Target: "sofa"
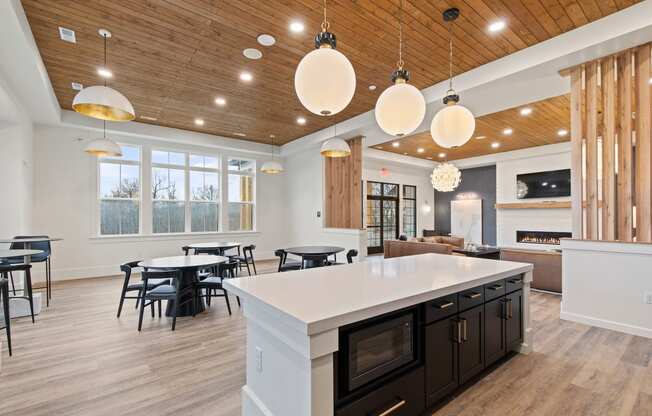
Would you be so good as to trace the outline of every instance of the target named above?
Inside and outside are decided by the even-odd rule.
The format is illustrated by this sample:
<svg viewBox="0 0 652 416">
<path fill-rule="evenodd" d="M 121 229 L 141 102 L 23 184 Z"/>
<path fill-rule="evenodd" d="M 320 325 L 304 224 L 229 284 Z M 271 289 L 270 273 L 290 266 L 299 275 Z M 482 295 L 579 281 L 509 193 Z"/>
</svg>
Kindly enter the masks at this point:
<svg viewBox="0 0 652 416">
<path fill-rule="evenodd" d="M 508 248 L 501 248 L 501 260 L 515 261 L 518 262 L 530 263 L 534 265 L 533 274 L 532 288 L 551 292 L 562 293 L 562 256 L 560 252 L 539 250 Z"/>
<path fill-rule="evenodd" d="M 384 243 L 384 258 L 400 257 L 428 253 L 453 254 L 453 248 L 464 248 L 464 239 L 459 237 L 439 236 L 432 236 L 430 237 L 423 237 L 413 238 L 407 241 L 397 240 L 386 240 Z"/>
</svg>

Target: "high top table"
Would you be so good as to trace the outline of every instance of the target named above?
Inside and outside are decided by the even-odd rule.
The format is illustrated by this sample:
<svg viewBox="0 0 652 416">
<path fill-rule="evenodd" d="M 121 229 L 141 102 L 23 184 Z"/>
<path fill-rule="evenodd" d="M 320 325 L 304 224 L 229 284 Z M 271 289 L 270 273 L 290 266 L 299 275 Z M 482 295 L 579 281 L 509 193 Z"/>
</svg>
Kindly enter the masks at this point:
<svg viewBox="0 0 652 416">
<path fill-rule="evenodd" d="M 0 261 L 11 258 L 20 257 L 24 257 L 24 264 L 30 264 L 31 256 L 43 253 L 43 250 L 19 249 L 0 249 Z M 29 315 L 27 314 L 28 309 L 25 309 L 25 312 L 20 312 L 20 310 L 13 307 L 11 307 L 12 313 L 9 315 L 13 318 Z M 12 304 L 14 299 L 27 299 L 23 297 L 14 297 L 9 298 Z M 36 309 L 34 314 L 38 314 L 38 309 Z M 23 290 L 26 284 L 24 281 L 23 286 Z M 22 292 L 23 296 L 26 293 Z"/>
<path fill-rule="evenodd" d="M 180 270 L 181 276 L 178 281 L 179 289 L 184 289 L 193 284 L 197 279 L 198 270 L 215 266 L 230 260 L 226 257 L 213 255 L 202 255 L 200 256 L 176 256 L 150 259 L 139 262 L 138 266 L 148 269 L 161 270 Z M 192 305 L 189 303 L 185 303 L 178 309 L 177 316 L 193 316 Z M 196 313 L 204 311 L 203 299 L 199 298 L 200 302 L 196 302 L 197 309 Z M 166 316 L 172 316 L 172 301 L 168 301 L 166 312 Z"/>
</svg>

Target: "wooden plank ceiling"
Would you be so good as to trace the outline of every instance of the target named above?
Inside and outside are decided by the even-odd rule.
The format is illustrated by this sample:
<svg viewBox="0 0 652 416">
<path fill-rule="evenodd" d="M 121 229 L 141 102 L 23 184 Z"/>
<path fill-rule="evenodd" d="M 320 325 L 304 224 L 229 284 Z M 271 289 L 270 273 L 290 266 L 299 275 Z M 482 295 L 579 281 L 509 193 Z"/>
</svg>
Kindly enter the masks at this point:
<svg viewBox="0 0 652 416">
<path fill-rule="evenodd" d="M 473 138 L 463 146 L 455 149 L 445 149 L 436 144 L 428 131 L 377 145 L 372 148 L 394 153 L 432 160 L 454 160 L 562 142 L 570 141 L 570 100 L 568 94 L 491 114 L 476 118 L 476 128 Z M 520 114 L 523 108 L 528 108 L 532 110 L 531 114 L 525 116 Z M 560 129 L 566 130 L 567 134 L 563 136 L 558 135 Z M 511 135 L 504 134 L 504 129 L 512 129 Z M 491 143 L 498 143 L 499 147 L 493 148 Z M 398 147 L 392 146 L 395 142 L 399 143 Z M 418 151 L 423 148 L 423 152 Z"/>
<path fill-rule="evenodd" d="M 397 58 L 398 0 L 335 0 L 327 2 L 331 29 L 338 37 L 338 49 L 351 59 L 357 75 L 357 91 L 349 108 L 334 117 L 326 118 L 313 115 L 303 108 L 295 95 L 293 81 L 295 68 L 302 57 L 313 48 L 313 37 L 319 29 L 322 13 L 320 0 L 218 1 L 214 0 L 21 0 L 61 107 L 69 110 L 76 91 L 71 88 L 71 81 L 87 86 L 102 83 L 95 70 L 103 63 L 102 40 L 96 33 L 101 26 L 113 32 L 113 38 L 109 42 L 109 67 L 115 73 L 111 85 L 130 98 L 139 116 L 154 117 L 156 121 L 139 118 L 142 122 L 220 135 L 270 143 L 270 135 L 276 135 L 276 143 L 285 143 L 371 109 L 379 95 L 387 86 Z M 404 0 L 405 13 L 406 63 L 416 87 L 424 88 L 447 78 L 447 29 L 441 23 L 441 12 L 452 5 L 462 10 L 455 28 L 456 73 L 461 73 L 583 25 L 629 6 L 638 0 L 469 0 L 445 1 Z M 75 30 L 77 44 L 60 41 L 57 26 Z M 498 34 L 489 34 L 486 26 L 498 18 L 506 20 L 507 28 Z M 261 49 L 264 58 L 253 62 L 242 55 L 243 49 L 251 47 Z M 275 46 L 263 47 L 255 41 L 260 33 L 269 33 L 277 39 Z M 288 31 L 292 20 L 304 23 L 306 31 L 298 34 Z M 249 84 L 239 81 L 241 71 L 250 71 L 254 78 Z M 227 100 L 227 106 L 217 107 L 213 101 L 219 95 Z M 308 120 L 304 126 L 297 125 L 296 118 L 303 116 Z M 195 125 L 194 118 L 205 119 L 203 127 Z M 370 84 L 379 86 L 374 92 L 369 90 Z"/>
</svg>

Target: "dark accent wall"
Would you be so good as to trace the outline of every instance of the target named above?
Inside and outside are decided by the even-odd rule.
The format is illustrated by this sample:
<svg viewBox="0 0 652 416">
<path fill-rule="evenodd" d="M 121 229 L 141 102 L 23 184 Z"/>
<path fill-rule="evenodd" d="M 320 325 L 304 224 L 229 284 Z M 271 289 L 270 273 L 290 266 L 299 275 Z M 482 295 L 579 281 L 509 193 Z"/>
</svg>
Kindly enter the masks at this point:
<svg viewBox="0 0 652 416">
<path fill-rule="evenodd" d="M 458 188 L 452 192 L 444 192 L 434 191 L 435 208 L 434 212 L 435 218 L 435 229 L 442 234 L 446 234 L 450 233 L 451 204 L 452 199 L 460 199 L 464 198 L 473 199 L 482 199 L 483 213 L 483 244 L 496 245 L 496 212 L 495 208 L 496 198 L 496 167 L 493 165 L 484 167 L 462 170 L 461 182 Z"/>
</svg>

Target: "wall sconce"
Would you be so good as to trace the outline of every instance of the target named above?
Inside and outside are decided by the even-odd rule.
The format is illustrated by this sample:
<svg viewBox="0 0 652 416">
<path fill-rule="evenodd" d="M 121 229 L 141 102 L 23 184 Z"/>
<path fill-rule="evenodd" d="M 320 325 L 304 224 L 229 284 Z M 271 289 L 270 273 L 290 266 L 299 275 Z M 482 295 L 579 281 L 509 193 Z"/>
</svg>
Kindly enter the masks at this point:
<svg viewBox="0 0 652 416">
<path fill-rule="evenodd" d="M 422 212 L 425 214 L 427 214 L 431 212 L 431 208 L 432 209 L 427 200 L 426 200 L 422 207 Z"/>
</svg>

